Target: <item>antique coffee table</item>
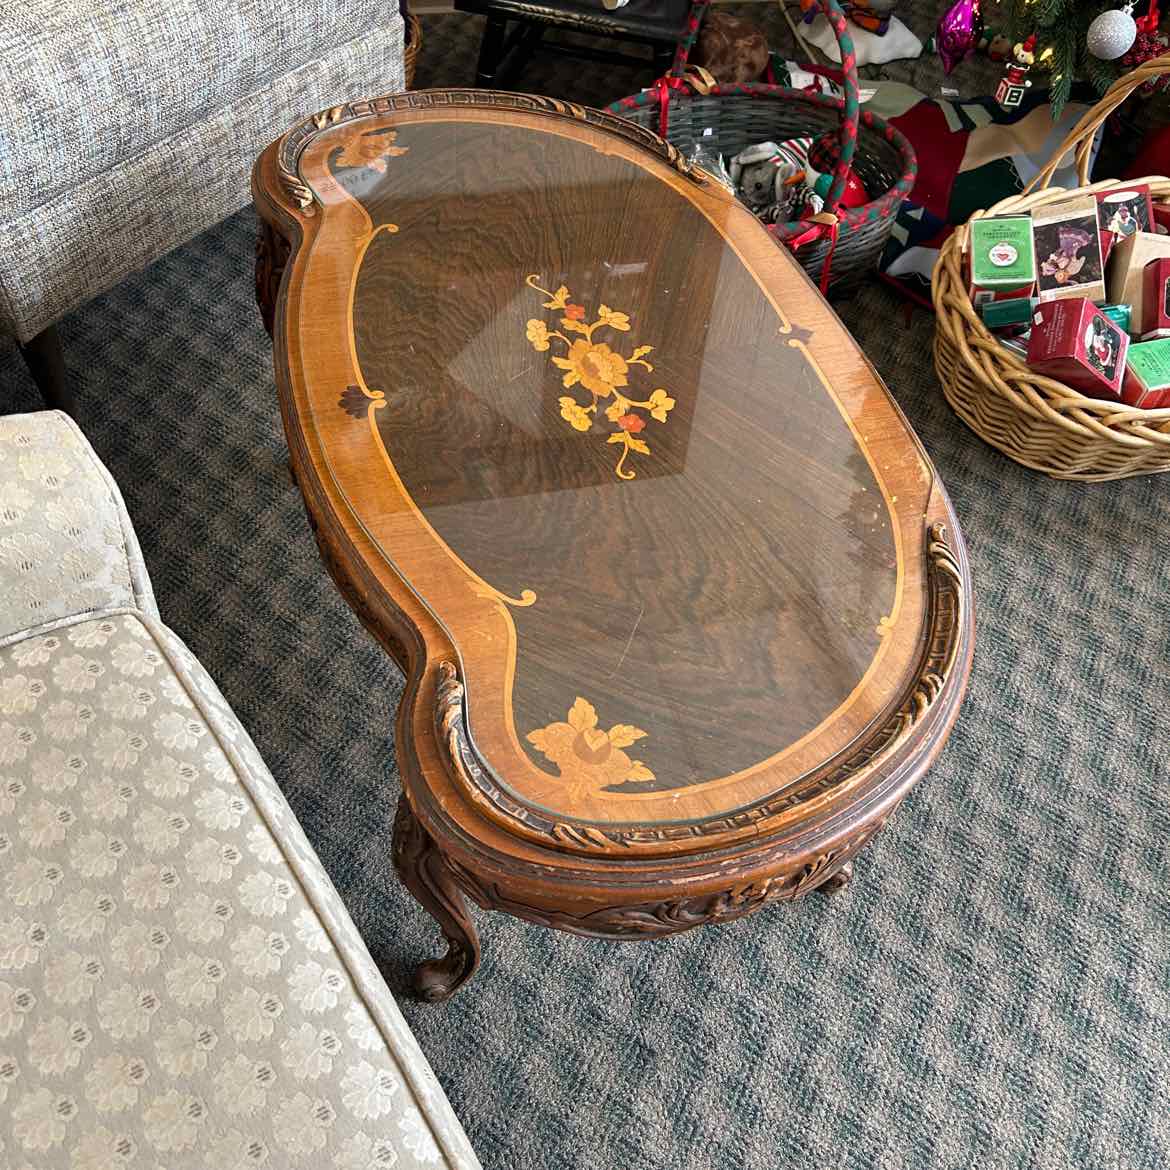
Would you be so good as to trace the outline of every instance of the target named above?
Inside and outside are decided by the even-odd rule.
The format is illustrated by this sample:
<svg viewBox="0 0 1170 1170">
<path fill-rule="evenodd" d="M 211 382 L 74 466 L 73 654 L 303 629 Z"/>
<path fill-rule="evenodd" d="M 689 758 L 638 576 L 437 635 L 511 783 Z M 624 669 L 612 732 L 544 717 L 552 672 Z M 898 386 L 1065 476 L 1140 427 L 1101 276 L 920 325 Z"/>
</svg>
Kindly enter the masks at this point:
<svg viewBox="0 0 1170 1170">
<path fill-rule="evenodd" d="M 258 249 L 258 298 L 274 336 L 276 375 L 292 463 L 324 561 L 346 599 L 408 678 L 396 723 L 403 792 L 394 828 L 394 858 L 402 880 L 442 927 L 449 949 L 417 970 L 418 993 L 443 1000 L 475 971 L 480 945 L 464 899 L 577 934 L 632 939 L 662 936 L 845 884 L 855 857 L 935 758 L 958 712 L 973 645 L 971 597 L 964 543 L 935 470 L 871 366 L 800 269 L 747 210 L 655 136 L 620 119 L 543 98 L 479 91 L 420 91 L 335 107 L 293 128 L 257 161 L 253 191 L 264 223 Z"/>
</svg>

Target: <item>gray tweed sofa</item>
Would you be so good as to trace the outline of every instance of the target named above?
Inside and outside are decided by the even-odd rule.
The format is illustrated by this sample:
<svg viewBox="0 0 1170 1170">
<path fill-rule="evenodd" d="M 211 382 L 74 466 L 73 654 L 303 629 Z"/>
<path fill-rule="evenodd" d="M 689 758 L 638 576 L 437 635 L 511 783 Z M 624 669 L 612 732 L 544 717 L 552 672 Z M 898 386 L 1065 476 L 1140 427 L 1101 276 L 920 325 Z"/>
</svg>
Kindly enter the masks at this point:
<svg viewBox="0 0 1170 1170">
<path fill-rule="evenodd" d="M 475 1169 L 480 1164 L 338 897 L 251 741 L 202 667 L 160 620 L 134 533 L 116 487 L 75 425 L 58 411 L 0 418 L 0 1166 L 75 1170 L 165 1166 L 169 1170 L 362 1170 Z"/>
<path fill-rule="evenodd" d="M 403 24 L 395 4 L 349 0 L 0 0 L 0 256 L 0 333 L 15 337 L 48 400 L 60 405 L 69 401 L 55 325 L 63 315 L 248 204 L 250 167 L 261 150 L 299 118 L 356 95 L 402 89 Z"/>
</svg>

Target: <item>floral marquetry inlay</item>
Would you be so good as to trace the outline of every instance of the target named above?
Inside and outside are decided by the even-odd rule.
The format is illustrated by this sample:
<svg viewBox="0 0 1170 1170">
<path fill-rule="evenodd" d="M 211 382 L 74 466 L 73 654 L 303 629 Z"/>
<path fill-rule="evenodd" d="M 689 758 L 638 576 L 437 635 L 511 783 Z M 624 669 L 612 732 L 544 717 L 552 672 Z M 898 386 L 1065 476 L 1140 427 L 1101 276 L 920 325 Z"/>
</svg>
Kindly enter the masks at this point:
<svg viewBox="0 0 1170 1170">
<path fill-rule="evenodd" d="M 398 134 L 396 130 L 374 130 L 349 138 L 338 157 L 338 164 L 347 167 L 367 167 L 379 173 L 385 174 L 389 159 L 403 156 L 409 152 L 409 147 L 395 145 Z"/>
<path fill-rule="evenodd" d="M 547 352 L 555 341 L 564 346 L 563 354 L 551 357 L 554 365 L 564 371 L 562 383 L 566 390 L 578 387 L 590 396 L 588 402 L 573 394 L 559 397 L 560 416 L 577 431 L 589 431 L 597 420 L 601 402 L 609 400 L 602 413 L 612 428 L 606 443 L 619 445 L 621 449 L 615 470 L 620 479 L 634 479 L 636 471 L 624 467 L 629 453 L 650 454 L 650 445 L 639 436 L 647 426 L 647 418 L 664 423 L 676 403 L 663 388 L 654 389 L 646 400 L 637 400 L 622 392 L 629 384 L 631 367 L 639 366 L 652 373 L 653 367 L 646 359 L 654 346 L 637 345 L 627 358 L 607 341 L 594 341 L 594 334 L 602 328 L 620 334 L 631 329 L 628 315 L 600 303 L 595 321 L 588 322 L 585 307 L 570 300 L 571 293 L 563 284 L 553 293 L 538 285 L 539 274 L 531 274 L 526 279 L 527 285 L 548 298 L 543 304 L 544 309 L 561 313 L 558 329 L 550 329 L 546 322 L 537 318 L 527 321 L 526 336 L 537 352 Z"/>
<path fill-rule="evenodd" d="M 562 777 L 571 788 L 582 794 L 593 792 L 629 781 L 655 780 L 654 773 L 639 760 L 632 760 L 625 750 L 648 734 L 643 730 L 630 724 L 614 724 L 608 731 L 600 729 L 596 709 L 582 697 L 577 697 L 564 722 L 555 722 L 529 733 L 528 740 L 552 762 L 558 765 Z"/>
</svg>

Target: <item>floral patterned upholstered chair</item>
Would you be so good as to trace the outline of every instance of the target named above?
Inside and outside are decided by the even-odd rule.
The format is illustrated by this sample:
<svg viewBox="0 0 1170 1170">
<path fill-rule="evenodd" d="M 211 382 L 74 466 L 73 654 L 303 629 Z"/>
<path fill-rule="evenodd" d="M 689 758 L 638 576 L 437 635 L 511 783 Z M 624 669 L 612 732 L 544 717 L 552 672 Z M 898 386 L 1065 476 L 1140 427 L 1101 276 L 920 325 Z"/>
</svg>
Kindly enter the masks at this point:
<svg viewBox="0 0 1170 1170">
<path fill-rule="evenodd" d="M 77 428 L 60 412 L 0 418 L 0 1166 L 205 1168 L 475 1169 L 480 1164 L 330 882 L 246 733 L 200 665 L 160 620 L 135 537 L 116 487 Z"/>
</svg>

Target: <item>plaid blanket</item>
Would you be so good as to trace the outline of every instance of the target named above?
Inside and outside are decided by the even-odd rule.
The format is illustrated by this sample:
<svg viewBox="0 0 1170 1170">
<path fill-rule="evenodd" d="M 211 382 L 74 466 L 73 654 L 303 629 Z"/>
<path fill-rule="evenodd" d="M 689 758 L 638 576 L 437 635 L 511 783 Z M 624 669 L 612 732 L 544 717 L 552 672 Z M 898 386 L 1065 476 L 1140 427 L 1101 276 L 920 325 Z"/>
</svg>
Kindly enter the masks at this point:
<svg viewBox="0 0 1170 1170">
<path fill-rule="evenodd" d="M 867 107 L 895 125 L 914 145 L 920 168 L 916 186 L 901 210 L 880 261 L 880 272 L 914 299 L 929 301 L 930 278 L 940 247 L 956 226 L 966 222 L 974 212 L 1020 192 L 1048 161 L 1069 130 L 1088 108 L 1088 103 L 1070 102 L 1058 123 L 1052 123 L 1047 91 L 1031 91 L 1020 108 L 1005 111 L 991 96 L 961 102 L 932 99 L 909 86 L 894 82 L 877 82 Z M 1054 185 L 1069 187 L 1078 185 L 1071 155 L 1054 179 Z"/>
</svg>

